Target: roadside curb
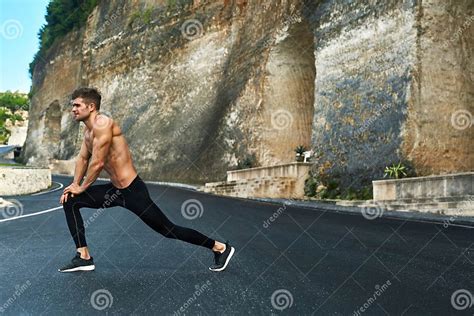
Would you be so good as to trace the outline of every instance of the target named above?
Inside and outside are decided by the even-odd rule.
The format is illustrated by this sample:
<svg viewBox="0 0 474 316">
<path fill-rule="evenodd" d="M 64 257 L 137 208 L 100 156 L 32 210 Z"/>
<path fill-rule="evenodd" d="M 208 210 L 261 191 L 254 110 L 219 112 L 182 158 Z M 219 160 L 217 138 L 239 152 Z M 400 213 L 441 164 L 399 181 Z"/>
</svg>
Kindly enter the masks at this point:
<svg viewBox="0 0 474 316">
<path fill-rule="evenodd" d="M 197 191 L 197 187 L 192 185 L 185 184 L 172 182 L 150 181 L 146 181 L 144 180 L 145 183 L 155 184 L 160 185 L 164 185 L 168 186 L 181 188 Z M 70 175 L 58 174 L 52 174 L 52 176 L 56 176 L 63 177 L 72 178 L 74 177 Z M 97 180 L 110 182 L 110 179 L 106 178 L 97 178 Z"/>
<path fill-rule="evenodd" d="M 468 216 L 457 216 L 437 214 L 425 212 L 401 211 L 392 211 L 386 210 L 377 216 L 377 218 L 392 218 L 409 220 L 428 221 L 443 224 L 444 226 L 455 225 L 465 225 L 474 228 L 474 217 Z M 346 213 L 363 216 L 362 208 L 349 206 L 342 206 L 329 203 L 314 201 L 297 201 L 288 199 L 266 198 L 248 198 L 249 200 L 253 200 L 278 204 L 283 204 L 291 206 L 295 206 L 309 209 L 320 210 L 322 209 L 332 211 L 338 213 Z"/>
</svg>

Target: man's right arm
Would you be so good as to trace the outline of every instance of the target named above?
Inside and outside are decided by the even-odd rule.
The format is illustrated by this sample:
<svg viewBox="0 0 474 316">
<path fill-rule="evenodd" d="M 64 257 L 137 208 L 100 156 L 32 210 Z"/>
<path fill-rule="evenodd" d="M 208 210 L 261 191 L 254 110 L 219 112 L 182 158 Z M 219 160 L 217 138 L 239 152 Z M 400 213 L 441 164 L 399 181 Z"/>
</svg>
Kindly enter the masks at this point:
<svg viewBox="0 0 474 316">
<path fill-rule="evenodd" d="M 73 183 L 80 185 L 82 180 L 86 173 L 91 155 L 87 149 L 84 140 L 81 146 L 80 152 L 76 159 L 74 178 Z"/>
</svg>

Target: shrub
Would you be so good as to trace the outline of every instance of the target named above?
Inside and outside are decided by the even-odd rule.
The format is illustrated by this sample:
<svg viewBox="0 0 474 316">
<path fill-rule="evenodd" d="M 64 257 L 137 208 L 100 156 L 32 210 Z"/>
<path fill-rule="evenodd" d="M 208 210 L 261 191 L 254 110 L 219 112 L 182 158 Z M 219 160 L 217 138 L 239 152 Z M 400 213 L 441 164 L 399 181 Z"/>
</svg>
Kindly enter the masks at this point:
<svg viewBox="0 0 474 316">
<path fill-rule="evenodd" d="M 132 27 L 132 26 L 135 22 L 136 21 L 140 21 L 147 25 L 151 23 L 152 19 L 153 12 L 153 8 L 149 7 L 151 8 L 145 8 L 145 9 L 142 14 L 140 11 L 136 11 L 129 17 L 128 22 L 128 27 Z"/>
<path fill-rule="evenodd" d="M 27 95 L 17 92 L 12 92 L 8 90 L 6 92 L 0 93 L 0 107 L 4 107 L 11 110 L 12 112 L 20 109 L 23 110 L 28 110 L 29 106 L 29 103 Z"/>
<path fill-rule="evenodd" d="M 307 151 L 306 147 L 304 145 L 300 145 L 298 146 L 293 150 L 296 152 L 296 153 L 301 155 L 306 151 Z"/>
<path fill-rule="evenodd" d="M 149 24 L 151 22 L 152 12 L 153 12 L 152 8 L 148 8 L 144 11 L 143 16 L 143 21 L 145 24 Z"/>
<path fill-rule="evenodd" d="M 253 155 L 246 155 L 241 161 L 239 158 L 237 166 L 237 170 L 251 168 L 256 166 L 256 159 L 255 154 L 251 154 Z"/>
<path fill-rule="evenodd" d="M 342 190 L 340 183 L 340 176 L 336 175 L 330 176 L 326 174 L 317 174 L 310 170 L 308 178 L 305 181 L 304 191 L 306 196 L 322 199 L 336 199 L 355 200 L 353 199 L 362 200 L 369 200 L 373 198 L 373 189 L 371 184 L 363 187 L 359 189 L 355 189 L 350 187 L 346 190 Z M 316 191 L 321 184 L 324 188 L 319 192 Z"/>
<path fill-rule="evenodd" d="M 5 127 L 6 120 L 9 119 L 11 120 L 13 124 L 17 121 L 23 121 L 23 117 L 19 114 L 11 113 L 11 110 L 4 108 L 0 107 L 0 144 L 4 144 L 7 142 L 10 135 L 10 131 Z"/>
<path fill-rule="evenodd" d="M 388 166 L 385 167 L 384 174 L 384 178 L 388 176 L 389 178 L 396 179 L 402 178 L 407 176 L 406 170 L 406 166 L 399 162 L 398 164 L 392 163 L 392 166 L 388 167 Z"/>
<path fill-rule="evenodd" d="M 317 175 L 314 174 L 312 170 L 309 171 L 309 176 L 305 180 L 304 190 L 305 196 L 312 197 L 313 197 L 316 195 L 316 191 L 319 184 L 320 184 L 320 180 L 318 179 Z"/>
<path fill-rule="evenodd" d="M 84 25 L 89 15 L 99 2 L 101 0 L 51 0 L 47 7 L 47 12 L 45 16 L 46 24 L 41 27 L 37 35 L 40 43 L 38 52 L 35 55 L 33 60 L 29 66 L 29 72 L 31 77 L 32 77 L 34 69 L 43 54 L 52 46 L 56 39 L 60 38 L 68 33 L 75 28 L 79 28 Z"/>
<path fill-rule="evenodd" d="M 128 20 L 128 26 L 131 27 L 135 21 L 139 19 L 141 15 L 139 11 L 137 11 L 133 12 L 130 16 Z"/>
</svg>

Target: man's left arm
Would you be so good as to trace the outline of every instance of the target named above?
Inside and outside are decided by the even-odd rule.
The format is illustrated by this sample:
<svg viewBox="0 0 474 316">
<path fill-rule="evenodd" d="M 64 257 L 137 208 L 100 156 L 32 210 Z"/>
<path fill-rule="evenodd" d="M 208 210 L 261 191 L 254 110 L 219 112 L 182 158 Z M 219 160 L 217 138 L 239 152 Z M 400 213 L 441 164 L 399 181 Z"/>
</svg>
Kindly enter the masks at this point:
<svg viewBox="0 0 474 316">
<path fill-rule="evenodd" d="M 106 126 L 97 127 L 93 129 L 94 137 L 93 141 L 92 158 L 88 168 L 87 175 L 81 186 L 82 189 L 85 190 L 93 183 L 95 182 L 104 166 L 107 158 L 112 140 L 112 124 L 106 124 Z"/>
</svg>

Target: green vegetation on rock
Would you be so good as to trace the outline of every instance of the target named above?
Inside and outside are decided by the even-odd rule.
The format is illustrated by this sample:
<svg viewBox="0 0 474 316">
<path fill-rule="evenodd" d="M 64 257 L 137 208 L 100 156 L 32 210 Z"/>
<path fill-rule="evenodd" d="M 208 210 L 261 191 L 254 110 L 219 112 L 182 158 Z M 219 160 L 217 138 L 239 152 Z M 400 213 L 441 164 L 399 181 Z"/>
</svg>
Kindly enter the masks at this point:
<svg viewBox="0 0 474 316">
<path fill-rule="evenodd" d="M 305 196 L 312 197 L 319 199 L 331 199 L 354 200 L 369 200 L 373 198 L 373 189 L 371 184 L 366 185 L 357 189 L 351 187 L 343 188 L 341 186 L 340 176 L 329 176 L 325 174 L 319 174 L 310 170 L 308 178 L 305 181 L 305 188 L 304 186 Z"/>
<path fill-rule="evenodd" d="M 12 92 L 8 90 L 5 92 L 0 92 L 0 107 L 3 107 L 8 109 L 12 111 L 21 110 L 28 110 L 29 107 L 28 96 L 25 94 L 17 92 Z"/>
<path fill-rule="evenodd" d="M 8 118 L 13 124 L 17 121 L 23 121 L 23 117 L 19 114 L 13 112 L 20 110 L 28 110 L 29 104 L 27 95 L 17 92 L 12 92 L 7 90 L 6 92 L 0 93 L 0 144 L 5 144 L 10 136 L 10 131 L 6 127 L 6 122 Z"/>
<path fill-rule="evenodd" d="M 41 58 L 57 39 L 62 37 L 75 28 L 79 28 L 85 25 L 87 18 L 92 11 L 101 0 L 51 0 L 47 8 L 47 13 L 45 16 L 46 24 L 42 26 L 38 33 L 38 37 L 40 42 L 40 46 L 39 50 L 35 55 L 33 61 L 30 63 L 29 68 L 30 75 L 32 76 L 36 65 Z"/>
</svg>

